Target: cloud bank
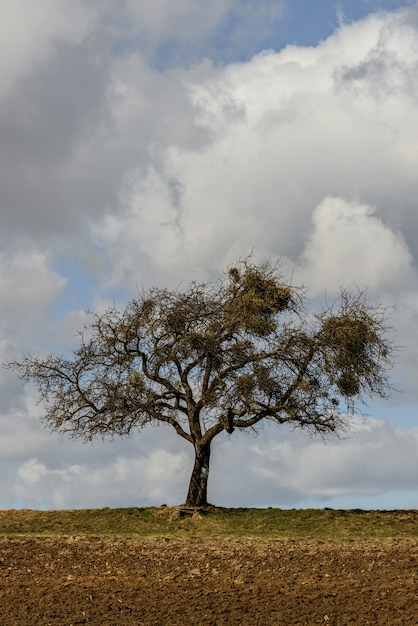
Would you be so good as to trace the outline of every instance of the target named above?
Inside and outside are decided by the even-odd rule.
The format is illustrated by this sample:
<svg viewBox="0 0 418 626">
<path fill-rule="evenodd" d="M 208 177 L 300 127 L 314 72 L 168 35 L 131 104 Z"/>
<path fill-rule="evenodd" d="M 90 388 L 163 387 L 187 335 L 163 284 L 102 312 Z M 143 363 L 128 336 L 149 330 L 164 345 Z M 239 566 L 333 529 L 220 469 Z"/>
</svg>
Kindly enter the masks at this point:
<svg viewBox="0 0 418 626">
<path fill-rule="evenodd" d="M 397 343 L 404 345 L 393 376 L 404 393 L 387 406 L 373 406 L 373 418 L 356 426 L 350 439 L 324 444 L 286 431 L 265 429 L 257 440 L 241 437 L 217 443 L 210 485 L 212 499 L 219 504 L 296 506 L 308 501 L 320 503 L 342 496 L 374 498 L 383 493 L 405 492 L 404 504 L 416 500 L 416 432 L 383 418 L 399 404 L 409 406 L 413 424 L 418 369 L 417 214 L 416 138 L 418 131 L 418 24 L 416 7 L 372 14 L 361 20 L 342 24 L 330 37 L 312 47 L 290 45 L 280 50 L 260 50 L 284 14 L 285 3 L 220 0 L 209 4 L 156 1 L 151 6 L 132 0 L 117 2 L 60 2 L 19 0 L 12 5 L 3 2 L 0 86 L 0 190 L 3 228 L 0 237 L 0 343 L 3 361 L 21 354 L 68 350 L 88 308 L 103 310 L 107 303 L 133 296 L 141 286 L 169 286 L 216 277 L 223 266 L 253 250 L 255 259 L 279 258 L 296 283 L 306 283 L 313 298 L 334 297 L 341 284 L 369 288 L 371 298 L 391 308 Z M 183 500 L 191 457 L 174 435 L 150 428 L 131 440 L 84 447 L 68 440 L 61 444 L 42 430 L 32 388 L 22 388 L 9 371 L 0 371 L 2 452 L 1 506 L 64 507 L 171 503 Z"/>
</svg>

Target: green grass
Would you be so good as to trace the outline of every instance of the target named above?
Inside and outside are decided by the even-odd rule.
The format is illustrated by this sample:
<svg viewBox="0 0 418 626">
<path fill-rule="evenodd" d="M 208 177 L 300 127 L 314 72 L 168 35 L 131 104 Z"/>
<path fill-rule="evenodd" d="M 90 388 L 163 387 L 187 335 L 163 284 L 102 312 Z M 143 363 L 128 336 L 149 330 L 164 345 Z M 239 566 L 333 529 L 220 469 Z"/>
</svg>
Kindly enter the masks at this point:
<svg viewBox="0 0 418 626">
<path fill-rule="evenodd" d="M 381 511 L 310 509 L 305 510 L 259 509 L 238 509 L 216 508 L 193 517 L 178 517 L 176 508 L 162 507 L 158 508 L 91 509 L 87 510 L 55 511 L 12 510 L 0 510 L 0 539 L 38 537 L 56 538 L 73 536 L 91 538 L 140 538 L 164 536 L 181 537 L 244 538 L 312 539 L 323 541 L 401 539 L 418 539 L 418 511 Z"/>
</svg>

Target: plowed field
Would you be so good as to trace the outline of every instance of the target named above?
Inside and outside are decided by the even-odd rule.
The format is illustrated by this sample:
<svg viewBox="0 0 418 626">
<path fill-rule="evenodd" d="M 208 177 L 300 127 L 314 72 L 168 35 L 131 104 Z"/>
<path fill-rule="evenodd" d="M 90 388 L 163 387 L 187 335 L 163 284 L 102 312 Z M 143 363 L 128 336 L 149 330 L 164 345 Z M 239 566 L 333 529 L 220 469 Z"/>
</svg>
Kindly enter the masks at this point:
<svg viewBox="0 0 418 626">
<path fill-rule="evenodd" d="M 78 625 L 82 624 L 109 626 L 241 625 L 245 626 L 288 625 L 413 625 L 418 624 L 418 543 L 414 541 L 321 542 L 308 540 L 254 539 L 192 539 L 94 540 L 68 538 L 64 539 L 11 539 L 0 542 L 0 602 L 2 626 Z"/>
</svg>

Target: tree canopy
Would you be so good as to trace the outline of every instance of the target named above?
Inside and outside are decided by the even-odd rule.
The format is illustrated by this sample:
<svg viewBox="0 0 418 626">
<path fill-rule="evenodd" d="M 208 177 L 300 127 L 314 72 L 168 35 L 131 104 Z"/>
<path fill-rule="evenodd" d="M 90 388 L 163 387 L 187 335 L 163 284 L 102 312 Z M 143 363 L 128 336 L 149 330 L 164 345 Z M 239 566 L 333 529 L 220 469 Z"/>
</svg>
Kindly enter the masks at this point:
<svg viewBox="0 0 418 626">
<path fill-rule="evenodd" d="M 33 381 L 38 386 L 40 401 L 45 405 L 44 422 L 51 430 L 90 440 L 98 436 L 128 435 L 152 422 L 163 422 L 173 427 L 178 435 L 194 446 L 195 460 L 186 501 L 189 506 L 206 505 L 211 442 L 219 433 L 257 427 L 263 419 L 327 436 L 346 430 L 358 405 L 371 396 L 387 397 L 392 390 L 387 374 L 392 366 L 394 348 L 388 336 L 389 329 L 385 309 L 368 303 L 366 292 L 342 290 L 339 300 L 315 313 L 308 308 L 304 289 L 285 280 L 280 268 L 268 262 L 257 265 L 247 259 L 230 267 L 217 283 L 192 283 L 185 289 L 172 290 L 153 288 L 143 291 L 122 310 L 112 307 L 102 313 L 91 313 L 91 322 L 78 336 L 78 346 L 69 358 L 53 354 L 44 358 L 28 356 L 9 364 L 24 381 Z"/>
</svg>

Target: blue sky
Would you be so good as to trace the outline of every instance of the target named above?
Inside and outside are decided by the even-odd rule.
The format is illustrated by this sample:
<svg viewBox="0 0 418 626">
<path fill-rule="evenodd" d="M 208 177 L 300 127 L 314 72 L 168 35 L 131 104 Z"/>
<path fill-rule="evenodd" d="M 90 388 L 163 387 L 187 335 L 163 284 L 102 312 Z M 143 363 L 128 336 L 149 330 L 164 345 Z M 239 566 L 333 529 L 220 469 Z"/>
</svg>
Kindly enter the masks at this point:
<svg viewBox="0 0 418 626">
<path fill-rule="evenodd" d="M 401 0 L 341 0 L 337 1 L 327 0 L 320 0 L 310 3 L 305 0 L 296 0 L 291 3 L 287 3 L 284 16 L 285 18 L 283 26 L 279 32 L 283 33 L 283 42 L 281 46 L 291 43 L 296 43 L 304 46 L 315 45 L 321 40 L 332 34 L 342 20 L 349 23 L 363 18 L 374 11 L 394 10 L 414 3 Z"/>
<path fill-rule="evenodd" d="M 296 44 L 302 46 L 314 46 L 331 35 L 339 25 L 341 21 L 349 22 L 363 18 L 371 12 L 378 10 L 393 10 L 411 3 L 394 0 L 379 1 L 369 0 L 342 0 L 338 1 L 322 0 L 315 2 L 309 2 L 305 0 L 296 0 L 291 3 L 286 3 L 282 20 L 278 22 L 276 32 L 272 34 L 268 46 L 277 50 L 289 44 Z"/>
<path fill-rule="evenodd" d="M 333 297 L 341 285 L 367 287 L 373 300 L 391 308 L 396 342 L 403 345 L 392 376 L 401 390 L 389 402 L 371 402 L 368 420 L 356 419 L 349 438 L 324 442 L 282 429 L 264 428 L 258 437 L 222 437 L 215 443 L 208 498 L 218 505 L 242 506 L 403 508 L 418 507 L 418 440 L 416 379 L 418 374 L 418 245 L 416 156 L 418 145 L 418 6 L 416 2 L 265 0 L 157 0 L 151 4 L 133 0 L 116 3 L 96 0 L 16 0 L 13 4 L 2 0 L 0 96 L 0 193 L 2 224 L 0 243 L 0 346 L 3 362 L 22 355 L 72 350 L 75 332 L 86 323 L 86 309 L 101 311 L 114 302 L 122 305 L 143 286 L 168 286 L 215 278 L 226 265 L 254 249 L 255 259 L 279 258 L 295 282 L 305 283 L 314 302 Z M 184 500 L 192 456 L 186 445 L 167 428 L 145 430 L 132 439 L 84 445 L 77 441 L 58 438 L 43 429 L 34 388 L 20 385 L 11 371 L 0 371 L 0 507 L 63 508 L 173 504 Z"/>
</svg>

